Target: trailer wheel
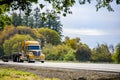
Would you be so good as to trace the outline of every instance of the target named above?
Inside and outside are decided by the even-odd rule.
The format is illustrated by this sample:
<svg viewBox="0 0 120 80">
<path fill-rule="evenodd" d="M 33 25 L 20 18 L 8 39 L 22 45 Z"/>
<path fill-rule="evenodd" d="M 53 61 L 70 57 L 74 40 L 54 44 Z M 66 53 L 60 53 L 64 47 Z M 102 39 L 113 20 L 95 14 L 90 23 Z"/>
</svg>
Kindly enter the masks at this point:
<svg viewBox="0 0 120 80">
<path fill-rule="evenodd" d="M 9 60 L 8 56 L 3 56 L 2 59 L 3 62 L 8 62 Z"/>
<path fill-rule="evenodd" d="M 17 56 L 15 55 L 13 55 L 13 62 L 17 62 Z"/>
<path fill-rule="evenodd" d="M 20 59 L 20 62 L 24 63 L 23 62 L 25 61 Z"/>
</svg>

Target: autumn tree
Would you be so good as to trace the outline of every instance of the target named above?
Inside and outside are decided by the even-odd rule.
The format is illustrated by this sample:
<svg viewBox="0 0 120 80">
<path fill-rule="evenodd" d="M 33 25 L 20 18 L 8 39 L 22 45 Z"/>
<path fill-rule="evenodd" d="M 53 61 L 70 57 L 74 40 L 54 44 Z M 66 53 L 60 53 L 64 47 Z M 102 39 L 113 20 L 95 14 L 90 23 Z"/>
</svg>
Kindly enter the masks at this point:
<svg viewBox="0 0 120 80">
<path fill-rule="evenodd" d="M 10 25 L 11 26 L 6 26 L 3 31 L 1 31 L 0 35 L 1 33 L 0 38 L 0 44 L 1 46 L 4 42 L 4 41 L 8 39 L 16 33 L 16 31 L 14 27 Z"/>
<path fill-rule="evenodd" d="M 2 45 L 3 44 L 5 40 L 7 40 L 11 37 L 12 37 L 16 34 L 22 34 L 25 35 L 23 34 L 27 35 L 28 34 L 35 39 L 41 38 L 43 36 L 38 33 L 36 33 L 36 31 L 28 27 L 22 26 L 18 26 L 16 29 L 15 27 L 10 25 L 11 26 L 6 26 L 3 31 L 1 31 L 0 41 L 0 45 Z M 34 31 L 35 31 L 35 32 L 34 33 Z M 39 35 L 39 36 L 38 37 L 38 35 Z"/>
<path fill-rule="evenodd" d="M 77 49 L 79 45 L 80 41 L 80 38 L 76 37 L 77 38 L 70 39 L 69 37 L 65 37 L 65 41 L 62 43 L 64 43 L 74 49 Z"/>
</svg>

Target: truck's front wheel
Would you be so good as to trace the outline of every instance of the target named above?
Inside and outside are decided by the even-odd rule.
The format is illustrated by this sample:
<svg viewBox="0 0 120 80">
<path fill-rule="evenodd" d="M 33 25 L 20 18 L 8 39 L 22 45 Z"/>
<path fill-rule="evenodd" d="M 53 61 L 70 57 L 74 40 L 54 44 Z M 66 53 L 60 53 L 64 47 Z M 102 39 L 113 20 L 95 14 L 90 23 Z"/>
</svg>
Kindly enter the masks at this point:
<svg viewBox="0 0 120 80">
<path fill-rule="evenodd" d="M 35 63 L 35 61 L 31 60 L 30 60 L 29 56 L 27 59 L 28 63 Z"/>
<path fill-rule="evenodd" d="M 41 61 L 41 63 L 44 63 L 44 61 Z"/>
</svg>

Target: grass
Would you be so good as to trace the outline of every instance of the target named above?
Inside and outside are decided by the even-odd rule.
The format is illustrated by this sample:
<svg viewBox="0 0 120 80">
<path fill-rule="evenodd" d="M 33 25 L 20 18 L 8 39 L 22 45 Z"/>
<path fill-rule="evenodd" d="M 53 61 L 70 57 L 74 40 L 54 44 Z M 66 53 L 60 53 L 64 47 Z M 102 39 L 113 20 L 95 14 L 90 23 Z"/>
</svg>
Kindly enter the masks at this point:
<svg viewBox="0 0 120 80">
<path fill-rule="evenodd" d="M 29 72 L 25 72 L 18 70 L 12 69 L 0 68 L 0 80 L 60 80 L 57 78 L 46 78 L 42 79 L 38 76 L 34 74 Z"/>
</svg>

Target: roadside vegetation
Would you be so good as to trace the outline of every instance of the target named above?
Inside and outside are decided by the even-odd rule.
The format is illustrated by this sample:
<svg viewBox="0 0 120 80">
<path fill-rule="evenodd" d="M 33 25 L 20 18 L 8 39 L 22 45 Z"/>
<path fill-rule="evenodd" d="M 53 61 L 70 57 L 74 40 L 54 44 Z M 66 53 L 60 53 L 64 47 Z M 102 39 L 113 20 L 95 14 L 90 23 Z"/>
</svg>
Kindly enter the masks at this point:
<svg viewBox="0 0 120 80">
<path fill-rule="evenodd" d="M 41 78 L 41 77 L 29 72 L 25 72 L 23 71 L 17 70 L 10 68 L 0 68 L 0 80 L 7 80 L 11 79 L 12 80 L 60 80 L 57 78 Z"/>
<path fill-rule="evenodd" d="M 120 44 L 115 45 L 117 46 L 110 45 L 104 44 L 106 43 L 100 44 L 98 42 L 98 44 L 95 48 L 91 49 L 88 45 L 81 41 L 81 39 L 77 37 L 72 39 L 67 36 L 66 37 L 63 35 L 62 34 L 62 28 L 63 26 L 60 20 L 60 15 L 58 14 L 63 14 L 61 15 L 66 16 L 66 14 L 72 14 L 70 7 L 71 7 L 75 4 L 75 0 L 53 1 L 51 0 L 42 0 L 47 2 L 45 3 L 51 4 L 52 10 L 46 9 L 42 11 L 46 5 L 45 5 L 40 2 L 41 4 L 38 3 L 38 0 L 30 0 L 24 1 L 26 0 L 14 1 L 15 0 L 7 1 L 1 0 L 0 7 L 0 57 L 4 55 L 8 55 L 13 53 L 16 52 L 21 51 L 21 47 L 20 45 L 22 40 L 35 40 L 40 41 L 43 52 L 46 56 L 46 60 L 63 61 L 70 61 L 89 62 L 105 62 L 116 63 L 120 63 Z M 109 11 L 113 11 L 112 7 L 110 5 L 111 2 L 114 2 L 109 0 L 101 1 L 98 0 L 97 2 L 96 9 L 98 10 L 99 8 L 106 7 Z M 91 0 L 79 0 L 79 3 L 82 4 L 86 4 L 85 2 L 91 3 Z M 33 8 L 33 3 L 35 4 L 39 4 L 40 5 Z M 116 4 L 120 4 L 120 0 L 116 0 Z M 62 41 L 63 36 L 66 38 L 63 40 Z M 101 5 L 102 3 L 102 7 Z"/>
<path fill-rule="evenodd" d="M 108 46 L 107 44 L 98 44 L 98 46 L 92 49 L 86 44 L 83 43 L 80 39 L 79 37 L 70 39 L 69 37 L 65 37 L 65 39 L 63 42 L 61 39 L 62 36 L 56 31 L 48 28 L 32 28 L 24 26 L 13 27 L 15 26 L 11 25 L 8 25 L 10 26 L 6 26 L 3 30 L 0 31 L 1 34 L 0 39 L 0 55 L 7 55 L 11 54 L 15 52 L 21 51 L 21 47 L 20 45 L 22 41 L 27 40 L 38 40 L 41 44 L 43 52 L 46 56 L 46 60 L 61 61 L 69 61 L 92 62 L 101 62 L 120 63 L 120 44 L 116 45 L 116 47 L 115 47 L 112 45 Z"/>
</svg>

